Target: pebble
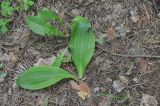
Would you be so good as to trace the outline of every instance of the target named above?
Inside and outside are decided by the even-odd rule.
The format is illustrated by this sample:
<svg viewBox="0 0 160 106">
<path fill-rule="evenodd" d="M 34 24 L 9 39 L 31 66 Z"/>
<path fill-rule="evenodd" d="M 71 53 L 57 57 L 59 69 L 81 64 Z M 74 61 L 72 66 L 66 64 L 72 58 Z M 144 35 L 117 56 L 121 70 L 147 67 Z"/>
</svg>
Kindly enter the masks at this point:
<svg viewBox="0 0 160 106">
<path fill-rule="evenodd" d="M 76 9 L 74 9 L 71 11 L 72 15 L 77 16 L 80 14 L 80 11 Z"/>
<path fill-rule="evenodd" d="M 116 80 L 114 81 L 113 82 L 112 87 L 113 87 L 115 91 L 119 93 L 122 92 L 123 88 L 124 90 L 124 85 L 120 80 Z"/>
</svg>

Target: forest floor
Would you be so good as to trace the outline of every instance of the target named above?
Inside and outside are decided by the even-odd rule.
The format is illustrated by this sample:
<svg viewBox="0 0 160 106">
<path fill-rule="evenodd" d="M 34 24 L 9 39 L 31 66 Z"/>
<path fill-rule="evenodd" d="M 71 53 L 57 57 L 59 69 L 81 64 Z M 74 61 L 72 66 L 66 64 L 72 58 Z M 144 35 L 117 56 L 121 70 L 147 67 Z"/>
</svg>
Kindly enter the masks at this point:
<svg viewBox="0 0 160 106">
<path fill-rule="evenodd" d="M 10 26 L 10 30 L 8 33 L 0 35 L 0 63 L 4 63 L 4 67 L 0 69 L 3 72 L 7 73 L 7 76 L 3 80 L 0 76 L 0 106 L 46 106 L 43 104 L 47 101 L 48 106 L 160 106 L 160 20 L 158 12 L 153 4 L 153 2 L 148 0 L 37 0 L 33 7 L 29 8 L 31 13 L 27 13 L 20 11 L 13 15 L 14 20 Z M 55 85 L 42 90 L 34 91 L 27 90 L 20 88 L 15 85 L 15 79 L 26 69 L 32 66 L 41 58 L 48 58 L 56 55 L 59 50 L 66 48 L 69 41 L 69 37 L 65 38 L 51 37 L 46 37 L 38 36 L 28 29 L 25 20 L 28 15 L 32 13 L 38 14 L 36 13 L 43 7 L 49 8 L 53 10 L 66 21 L 67 28 L 69 29 L 71 21 L 75 16 L 79 15 L 87 17 L 91 21 L 93 29 L 96 35 L 96 38 L 102 41 L 101 43 L 96 42 L 96 47 L 93 58 L 89 64 L 86 72 L 84 81 L 86 82 L 91 89 L 91 97 L 85 100 L 81 99 L 77 94 L 76 91 L 71 88 L 67 79 Z M 63 66 L 65 67 L 72 68 L 74 64 L 68 63 Z"/>
</svg>

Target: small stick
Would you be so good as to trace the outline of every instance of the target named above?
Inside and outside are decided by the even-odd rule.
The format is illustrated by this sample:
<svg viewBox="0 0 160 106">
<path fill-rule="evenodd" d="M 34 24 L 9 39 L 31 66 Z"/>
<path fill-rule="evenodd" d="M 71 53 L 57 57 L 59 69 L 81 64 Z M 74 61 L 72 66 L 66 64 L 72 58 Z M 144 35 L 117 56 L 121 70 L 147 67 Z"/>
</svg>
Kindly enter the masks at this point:
<svg viewBox="0 0 160 106">
<path fill-rule="evenodd" d="M 137 58 L 160 58 L 160 56 L 154 55 L 126 55 L 114 53 L 112 53 L 106 50 L 103 50 L 103 52 L 106 52 L 116 56 L 124 57 Z"/>
<path fill-rule="evenodd" d="M 147 8 L 146 4 L 143 3 L 143 5 L 146 15 L 148 21 L 150 21 L 150 15 Z"/>
</svg>

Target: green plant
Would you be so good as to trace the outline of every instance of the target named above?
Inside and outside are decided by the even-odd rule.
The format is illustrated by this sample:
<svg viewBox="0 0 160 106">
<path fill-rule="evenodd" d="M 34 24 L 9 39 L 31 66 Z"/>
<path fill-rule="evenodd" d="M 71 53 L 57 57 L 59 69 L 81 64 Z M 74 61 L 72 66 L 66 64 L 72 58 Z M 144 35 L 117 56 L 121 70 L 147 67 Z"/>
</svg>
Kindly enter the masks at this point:
<svg viewBox="0 0 160 106">
<path fill-rule="evenodd" d="M 1 5 L 1 8 L 0 12 L 3 17 L 4 15 L 5 18 L 0 19 L 0 33 L 5 33 L 9 30 L 8 29 L 7 27 L 10 21 L 10 20 L 6 18 L 7 17 L 12 15 L 12 14 L 14 10 L 14 9 L 11 5 L 11 1 L 4 0 L 3 2 L 2 0 L 0 7 Z"/>
<path fill-rule="evenodd" d="M 11 21 L 8 19 L 3 18 L 5 19 L 0 19 L 0 33 L 6 33 L 8 30 L 7 25 L 8 27 L 8 23 Z"/>
<path fill-rule="evenodd" d="M 68 78 L 76 80 L 80 80 L 82 79 L 86 69 L 87 65 L 91 59 L 92 56 L 95 48 L 95 37 L 94 33 L 90 30 L 91 28 L 91 26 L 89 21 L 87 18 L 79 16 L 78 16 L 74 18 L 72 22 L 72 28 L 71 37 L 70 41 L 69 46 L 71 53 L 73 62 L 78 72 L 78 77 L 61 68 L 60 67 L 62 63 L 64 58 L 64 54 L 66 50 L 59 56 L 57 58 L 52 65 L 45 66 L 41 66 L 33 67 L 23 72 L 16 80 L 17 85 L 22 87 L 23 88 L 33 90 L 41 89 L 47 87 L 60 81 L 66 78 Z M 51 14 L 51 11 L 41 11 L 37 17 L 32 17 L 33 19 L 35 18 L 37 18 L 37 20 L 45 21 L 46 19 L 47 21 L 50 19 L 57 19 L 54 17 L 56 16 Z M 30 23 L 29 27 L 32 29 L 36 30 L 35 32 L 39 32 L 38 31 L 35 26 L 33 29 Z M 40 31 L 41 32 L 40 34 L 47 34 L 44 29 L 43 33 Z M 50 14 L 46 16 L 41 14 Z M 38 23 L 38 27 L 40 22 L 36 21 Z M 40 29 L 39 30 L 41 30 L 44 28 Z M 31 19 L 29 19 L 29 20 L 33 20 Z M 35 24 L 34 22 L 33 26 Z M 53 30 L 55 29 L 53 28 L 52 28 Z M 42 18 L 43 16 L 43 20 Z"/>
<path fill-rule="evenodd" d="M 56 26 L 51 25 L 50 21 L 54 20 L 60 22 L 61 22 L 61 21 L 60 17 L 55 14 L 55 13 L 50 10 L 44 8 L 44 9 L 41 10 L 37 16 L 29 16 L 27 19 L 27 23 L 30 29 L 34 32 L 40 35 L 46 36 L 45 35 L 49 36 L 60 35 L 61 35 L 61 36 L 65 34 L 57 29 L 59 28 L 54 27 Z"/>
<path fill-rule="evenodd" d="M 19 6 L 16 5 L 13 9 L 13 6 L 11 4 L 12 0 L 4 0 L 3 2 L 2 0 L 0 7 L 1 7 L 0 10 L 1 8 L 0 12 L 5 18 L 2 19 L 0 19 L 0 33 L 6 33 L 8 30 L 7 25 L 8 27 L 9 19 L 6 18 L 7 17 L 11 16 L 13 14 L 14 10 L 19 10 Z M 31 0 L 17 0 L 22 4 L 22 8 L 26 11 L 30 8 L 29 7 L 33 5 L 35 3 Z"/>
<path fill-rule="evenodd" d="M 26 11 L 28 11 L 29 7 L 33 5 L 34 4 L 33 0 L 17 0 L 22 4 L 22 8 Z"/>
<path fill-rule="evenodd" d="M 7 1 L 2 1 L 1 6 L 1 14 L 6 17 L 9 16 L 11 16 L 14 10 L 15 9 L 11 6 L 11 2 Z"/>
<path fill-rule="evenodd" d="M 23 0 L 22 2 L 24 10 L 26 11 L 30 8 L 29 7 L 33 5 L 35 3 L 31 0 Z"/>
</svg>

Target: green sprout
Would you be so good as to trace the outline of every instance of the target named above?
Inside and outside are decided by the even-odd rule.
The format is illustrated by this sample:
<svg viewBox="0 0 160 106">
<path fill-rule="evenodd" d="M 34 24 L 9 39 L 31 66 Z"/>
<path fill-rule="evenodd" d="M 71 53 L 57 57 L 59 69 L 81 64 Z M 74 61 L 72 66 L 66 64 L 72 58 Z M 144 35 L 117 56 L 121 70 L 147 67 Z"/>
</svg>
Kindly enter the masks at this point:
<svg viewBox="0 0 160 106">
<path fill-rule="evenodd" d="M 5 19 L 0 19 L 0 33 L 6 33 L 8 30 L 7 25 L 8 27 L 8 23 L 11 21 L 8 19 L 3 18 Z"/>
<path fill-rule="evenodd" d="M 15 9 L 11 6 L 11 2 L 7 1 L 2 1 L 1 6 L 1 14 L 6 17 L 9 16 L 11 16 L 14 10 Z"/>
</svg>

